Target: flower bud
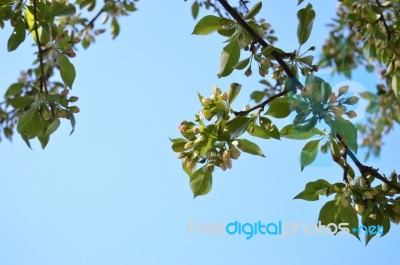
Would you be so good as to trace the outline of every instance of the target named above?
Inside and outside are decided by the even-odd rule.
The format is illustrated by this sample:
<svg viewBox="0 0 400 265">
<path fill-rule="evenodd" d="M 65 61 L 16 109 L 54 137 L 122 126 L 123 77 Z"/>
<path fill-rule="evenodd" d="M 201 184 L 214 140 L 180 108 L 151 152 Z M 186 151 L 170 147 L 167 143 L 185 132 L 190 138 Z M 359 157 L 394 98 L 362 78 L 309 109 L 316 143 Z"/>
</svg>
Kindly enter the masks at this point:
<svg viewBox="0 0 400 265">
<path fill-rule="evenodd" d="M 230 169 L 232 168 L 232 163 L 230 159 L 225 162 L 227 168 Z"/>
<path fill-rule="evenodd" d="M 354 210 L 355 209 L 357 213 L 362 214 L 364 212 L 364 208 L 363 205 L 359 204 L 355 204 L 354 206 Z"/>
<path fill-rule="evenodd" d="M 71 96 L 68 101 L 70 102 L 74 102 L 78 101 L 78 97 L 74 96 Z"/>
<path fill-rule="evenodd" d="M 209 98 L 202 98 L 202 100 L 201 100 L 204 107 L 209 107 L 210 104 L 212 104 L 212 100 Z"/>
<path fill-rule="evenodd" d="M 332 93 L 329 99 L 329 103 L 333 103 L 337 101 L 338 97 L 334 94 L 336 93 Z"/>
<path fill-rule="evenodd" d="M 222 157 L 224 161 L 225 162 L 230 159 L 230 152 L 227 150 L 226 149 L 223 153 Z"/>
<path fill-rule="evenodd" d="M 214 86 L 212 88 L 213 93 L 215 96 L 219 96 L 221 93 L 221 91 L 218 87 Z"/>
<path fill-rule="evenodd" d="M 228 99 L 228 95 L 227 92 L 223 92 L 220 97 L 221 100 L 227 100 Z"/>
<path fill-rule="evenodd" d="M 199 128 L 197 127 L 193 129 L 193 134 L 198 134 L 199 132 Z"/>
<path fill-rule="evenodd" d="M 245 75 L 248 77 L 251 76 L 252 72 L 251 68 L 249 68 L 245 71 Z"/>
<path fill-rule="evenodd" d="M 355 118 L 357 116 L 356 112 L 352 111 L 349 111 L 345 113 L 349 118 Z"/>
<path fill-rule="evenodd" d="M 186 129 L 186 125 L 182 124 L 178 127 L 180 132 L 183 133 L 184 133 Z"/>
<path fill-rule="evenodd" d="M 187 150 L 192 148 L 194 144 L 194 142 L 192 141 L 187 142 L 184 146 L 184 149 Z"/>
<path fill-rule="evenodd" d="M 79 113 L 80 111 L 79 107 L 75 106 L 72 106 L 69 108 L 71 112 L 75 113 Z"/>
<path fill-rule="evenodd" d="M 339 90 L 338 95 L 339 97 L 344 94 L 349 90 L 349 86 L 342 86 Z"/>
<path fill-rule="evenodd" d="M 68 89 L 64 89 L 61 93 L 61 95 L 65 96 L 68 95 L 69 91 Z"/>
<path fill-rule="evenodd" d="M 230 156 L 232 159 L 236 159 L 240 156 L 241 152 L 237 149 L 236 148 L 232 148 L 230 151 Z"/>
<path fill-rule="evenodd" d="M 373 199 L 374 198 L 372 194 L 370 193 L 372 192 L 367 191 L 365 192 L 364 193 L 364 197 L 367 199 Z"/>
<path fill-rule="evenodd" d="M 210 96 L 211 101 L 215 101 L 216 100 L 216 96 L 215 95 L 211 95 L 213 96 Z"/>
<path fill-rule="evenodd" d="M 186 155 L 186 153 L 182 152 L 180 152 L 177 157 L 179 159 L 181 159 L 185 157 Z"/>
<path fill-rule="evenodd" d="M 353 105 L 357 103 L 359 100 L 360 99 L 356 96 L 352 96 L 352 97 L 347 98 L 345 102 L 344 103 L 349 105 Z"/>
</svg>

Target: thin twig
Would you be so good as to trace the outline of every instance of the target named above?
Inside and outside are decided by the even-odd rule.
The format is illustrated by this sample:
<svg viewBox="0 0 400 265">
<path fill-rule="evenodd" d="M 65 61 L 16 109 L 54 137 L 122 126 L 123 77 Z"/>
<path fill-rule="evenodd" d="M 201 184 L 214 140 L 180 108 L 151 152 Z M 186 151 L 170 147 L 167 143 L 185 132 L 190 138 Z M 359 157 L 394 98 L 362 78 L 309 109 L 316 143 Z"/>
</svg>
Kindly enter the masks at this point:
<svg viewBox="0 0 400 265">
<path fill-rule="evenodd" d="M 88 29 L 91 28 L 95 27 L 94 26 L 95 21 L 96 21 L 103 12 L 105 12 L 106 5 L 104 5 L 98 12 L 89 22 L 81 31 L 82 32 L 83 32 Z"/>
<path fill-rule="evenodd" d="M 244 0 L 240 0 L 239 3 L 239 5 L 243 8 L 246 13 L 250 12 L 249 11 L 249 7 L 248 9 L 246 2 Z"/>
<path fill-rule="evenodd" d="M 210 0 L 209 2 L 210 6 L 214 8 L 214 10 L 220 17 L 224 17 L 220 11 L 220 9 L 214 4 L 216 3 L 212 3 Z"/>
<path fill-rule="evenodd" d="M 275 99 L 286 95 L 289 91 L 285 89 L 279 93 L 270 97 L 264 101 L 246 110 L 242 111 L 234 112 L 234 115 L 237 116 L 243 116 L 257 109 L 259 109 L 262 111 L 263 111 L 266 105 L 271 102 Z"/>
<path fill-rule="evenodd" d="M 38 55 L 40 67 L 40 88 L 44 90 L 39 92 L 43 92 L 44 91 L 46 98 L 48 94 L 48 92 L 46 84 L 44 67 L 43 56 L 43 51 L 42 49 L 38 31 L 37 14 L 37 9 L 36 0 L 33 0 L 33 6 L 34 26 L 34 30 L 38 48 Z"/>
</svg>

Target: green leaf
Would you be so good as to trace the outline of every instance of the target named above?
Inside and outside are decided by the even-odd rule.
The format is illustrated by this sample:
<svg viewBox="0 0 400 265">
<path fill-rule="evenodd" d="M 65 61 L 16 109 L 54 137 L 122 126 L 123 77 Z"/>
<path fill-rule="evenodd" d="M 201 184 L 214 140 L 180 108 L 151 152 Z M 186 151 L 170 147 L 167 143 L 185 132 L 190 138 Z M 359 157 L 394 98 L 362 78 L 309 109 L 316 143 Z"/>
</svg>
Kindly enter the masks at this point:
<svg viewBox="0 0 400 265">
<path fill-rule="evenodd" d="M 303 62 L 305 64 L 309 67 L 312 68 L 312 64 L 314 59 L 314 56 L 310 55 L 308 56 L 306 56 L 299 59 L 299 61 Z"/>
<path fill-rule="evenodd" d="M 25 39 L 26 35 L 25 22 L 20 17 L 17 21 L 17 23 L 9 39 L 8 40 L 8 45 L 7 47 L 9 52 L 13 51 L 18 48 L 18 47 Z"/>
<path fill-rule="evenodd" d="M 241 89 L 241 85 L 237 83 L 232 83 L 230 86 L 228 93 L 228 105 L 232 105 L 231 104 L 235 99 L 239 93 Z"/>
<path fill-rule="evenodd" d="M 254 143 L 246 139 L 238 139 L 238 145 L 237 147 L 244 152 L 255 155 L 259 155 L 260 156 L 265 157 L 265 156 L 260 148 Z"/>
<path fill-rule="evenodd" d="M 237 69 L 238 70 L 242 70 L 248 65 L 250 61 L 250 57 L 248 58 L 247 58 L 237 63 L 233 68 Z"/>
<path fill-rule="evenodd" d="M 75 14 L 76 12 L 76 10 L 75 5 L 71 4 L 67 4 L 60 1 L 53 1 L 51 7 L 51 14 L 54 16 L 71 16 Z"/>
<path fill-rule="evenodd" d="M 308 139 L 316 135 L 323 136 L 324 134 L 323 132 L 315 128 L 310 129 L 312 130 L 307 131 L 303 131 L 297 130 L 295 126 L 292 124 L 290 124 L 281 129 L 280 133 L 281 137 L 284 137 L 289 139 L 302 140 Z"/>
<path fill-rule="evenodd" d="M 338 203 L 336 199 L 329 201 L 321 208 L 319 216 L 319 220 L 322 225 L 327 225 L 332 223 L 338 225 L 341 223 L 347 223 L 348 232 L 349 232 L 359 239 L 358 233 L 355 233 L 351 230 L 355 227 L 358 227 L 358 219 L 355 211 L 351 206 L 350 202 L 347 203 L 347 207 L 343 207 L 343 203 Z M 349 200 L 346 198 L 339 198 L 339 200 Z M 332 225 L 330 229 L 335 229 Z M 340 232 L 339 229 L 335 232 Z"/>
<path fill-rule="evenodd" d="M 282 98 L 278 98 L 274 99 L 270 104 L 269 102 L 269 109 L 264 113 L 267 115 L 269 115 L 276 118 L 284 118 L 288 116 L 291 112 L 291 111 L 287 96 Z"/>
<path fill-rule="evenodd" d="M 38 138 L 41 144 L 42 149 L 46 149 L 45 148 L 47 145 L 49 141 L 49 138 L 51 137 L 47 136 L 42 136 L 38 137 Z"/>
<path fill-rule="evenodd" d="M 305 8 L 301 9 L 298 11 L 297 15 L 299 22 L 297 32 L 298 41 L 300 45 L 304 44 L 308 39 L 311 33 L 313 25 L 313 22 L 315 18 L 315 13 L 313 9 L 311 4 L 308 4 Z"/>
<path fill-rule="evenodd" d="M 250 125 L 252 126 L 248 126 L 247 131 L 249 134 L 255 137 L 266 139 L 270 139 L 271 138 L 264 128 L 255 124 Z"/>
<path fill-rule="evenodd" d="M 316 158 L 318 151 L 319 144 L 320 140 L 315 140 L 307 143 L 303 148 L 301 154 L 301 170 L 302 172 L 304 168 L 312 163 Z"/>
<path fill-rule="evenodd" d="M 34 108 L 32 108 L 23 113 L 23 115 L 19 118 L 17 127 L 17 131 L 22 135 L 25 135 L 33 118 L 34 117 L 36 112 Z"/>
<path fill-rule="evenodd" d="M 239 116 L 230 121 L 230 123 L 225 126 L 226 130 L 231 134 L 230 139 L 235 139 L 243 134 L 246 130 L 250 123 L 253 119 L 248 117 L 240 116 Z"/>
<path fill-rule="evenodd" d="M 209 15 L 204 17 L 196 24 L 196 25 L 192 34 L 199 35 L 206 35 L 210 34 L 224 26 L 231 24 L 234 21 L 224 18 L 219 17 L 217 16 Z"/>
<path fill-rule="evenodd" d="M 323 179 L 319 179 L 319 180 L 312 182 L 307 183 L 304 190 L 294 197 L 294 199 L 301 199 L 309 201 L 314 201 L 319 200 L 319 195 L 324 195 L 327 189 L 327 188 L 331 186 L 330 183 Z"/>
<path fill-rule="evenodd" d="M 32 96 L 25 96 L 23 97 L 17 97 L 13 98 L 10 102 L 13 107 L 16 108 L 23 108 L 29 105 L 33 102 L 35 98 Z"/>
<path fill-rule="evenodd" d="M 60 71 L 61 77 L 66 86 L 67 86 L 72 89 L 72 86 L 76 76 L 75 68 L 73 64 L 69 61 L 68 57 L 62 54 L 58 54 L 58 64 L 60 68 Z"/>
<path fill-rule="evenodd" d="M 270 137 L 275 139 L 280 140 L 280 133 L 277 127 L 273 124 L 271 120 L 265 117 L 260 117 L 260 124 L 261 126 Z"/>
<path fill-rule="evenodd" d="M 263 91 L 253 91 L 250 97 L 251 97 L 251 99 L 255 101 L 257 103 L 261 102 L 261 101 L 264 97 L 265 95 L 266 97 L 266 93 Z"/>
<path fill-rule="evenodd" d="M 76 122 L 75 118 L 72 112 L 68 112 L 67 117 L 68 120 L 69 118 L 71 125 L 72 129 L 70 133 L 71 136 L 72 134 L 73 133 L 75 128 Z"/>
<path fill-rule="evenodd" d="M 49 136 L 57 130 L 60 125 L 60 120 L 58 119 L 54 119 L 52 123 L 49 126 L 46 131 L 45 136 Z"/>
<path fill-rule="evenodd" d="M 199 4 L 196 0 L 195 2 L 193 2 L 191 9 L 193 18 L 196 19 L 198 15 L 199 11 Z"/>
<path fill-rule="evenodd" d="M 120 26 L 117 19 L 114 17 L 112 20 L 110 30 L 111 30 L 111 34 L 112 34 L 114 40 L 119 34 L 120 32 Z"/>
<path fill-rule="evenodd" d="M 259 2 L 255 4 L 243 18 L 246 20 L 249 19 L 254 18 L 260 11 L 262 7 L 262 2 Z"/>
<path fill-rule="evenodd" d="M 208 166 L 205 166 L 195 171 L 190 177 L 190 184 L 192 192 L 193 192 L 194 198 L 200 195 L 204 195 L 208 193 L 211 189 L 212 185 L 212 175 L 210 171 L 209 170 Z"/>
<path fill-rule="evenodd" d="M 173 139 L 175 140 L 172 145 L 172 148 L 174 152 L 183 152 L 185 151 L 184 147 L 187 142 L 188 141 L 182 138 L 177 138 L 179 139 Z"/>
<path fill-rule="evenodd" d="M 234 66 L 238 63 L 240 56 L 240 48 L 239 43 L 236 39 L 224 47 L 222 52 L 221 54 L 220 73 L 219 71 L 218 76 L 219 78 L 229 76 L 227 75 L 231 74 L 234 69 Z"/>
<path fill-rule="evenodd" d="M 356 153 L 358 148 L 357 139 L 357 130 L 356 128 L 351 122 L 340 117 L 337 117 L 329 123 L 333 134 L 339 134 L 342 138 L 348 147 L 354 151 Z"/>
</svg>

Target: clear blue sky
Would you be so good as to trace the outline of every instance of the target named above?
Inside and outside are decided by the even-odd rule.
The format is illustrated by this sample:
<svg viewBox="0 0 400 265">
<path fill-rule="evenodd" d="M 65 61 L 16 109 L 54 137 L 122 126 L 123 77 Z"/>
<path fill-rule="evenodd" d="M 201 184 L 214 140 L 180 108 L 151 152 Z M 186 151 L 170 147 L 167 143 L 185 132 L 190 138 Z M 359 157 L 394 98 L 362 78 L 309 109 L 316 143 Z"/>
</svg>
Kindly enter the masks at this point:
<svg viewBox="0 0 400 265">
<path fill-rule="evenodd" d="M 341 181 L 341 171 L 326 158 L 320 156 L 314 165 L 300 172 L 299 155 L 304 142 L 276 141 L 259 142 L 267 158 L 244 155 L 227 172 L 215 171 L 212 189 L 209 195 L 192 199 L 189 180 L 182 170 L 180 162 L 171 150 L 168 137 L 178 137 L 178 124 L 185 119 L 190 120 L 199 109 L 197 94 L 210 95 L 212 86 L 217 85 L 224 91 L 232 81 L 244 84 L 237 105 L 238 110 L 248 103 L 250 92 L 259 88 L 259 77 L 244 78 L 241 72 L 224 79 L 218 79 L 219 59 L 223 39 L 217 36 L 200 37 L 191 35 L 195 23 L 190 14 L 190 1 L 160 1 L 150 0 L 138 2 L 139 11 L 121 20 L 121 35 L 113 42 L 108 34 L 98 38 L 98 42 L 85 52 L 81 48 L 73 62 L 77 70 L 77 76 L 72 93 L 80 98 L 78 102 L 81 111 L 78 115 L 75 133 L 69 137 L 70 126 L 66 121 L 52 137 L 46 150 L 42 151 L 36 140 L 31 151 L 17 134 L 12 143 L 3 140 L 0 146 L 0 265 L 49 265 L 208 264 L 335 264 L 339 262 L 364 264 L 393 263 L 398 249 L 399 227 L 393 225 L 390 233 L 382 238 L 376 238 L 366 247 L 352 236 L 307 235 L 299 234 L 283 239 L 275 236 L 257 236 L 248 241 L 242 236 L 188 234 L 188 225 L 192 218 L 194 224 L 240 222 L 253 222 L 316 223 L 322 202 L 306 202 L 292 199 L 309 182 L 323 177 L 332 182 Z M 264 7 L 260 15 L 266 18 L 277 31 L 280 46 L 288 50 L 296 50 L 297 0 L 287 1 L 263 1 Z M 10 55 L 6 50 L 6 41 L 10 32 L 9 27 L 0 33 L 1 94 L 18 76 L 20 70 L 28 68 L 34 59 L 32 46 L 26 43 Z M 312 1 L 317 12 L 314 30 L 308 44 L 319 47 L 329 32 L 324 26 L 334 14 L 336 1 Z M 399 149 L 398 130 L 388 136 L 381 157 L 370 163 L 388 174 L 399 165 L 393 158 Z M 373 89 L 376 76 L 357 73 L 353 80 L 354 87 Z M 331 78 L 326 72 L 320 74 L 334 85 L 346 80 L 342 77 Z"/>
</svg>

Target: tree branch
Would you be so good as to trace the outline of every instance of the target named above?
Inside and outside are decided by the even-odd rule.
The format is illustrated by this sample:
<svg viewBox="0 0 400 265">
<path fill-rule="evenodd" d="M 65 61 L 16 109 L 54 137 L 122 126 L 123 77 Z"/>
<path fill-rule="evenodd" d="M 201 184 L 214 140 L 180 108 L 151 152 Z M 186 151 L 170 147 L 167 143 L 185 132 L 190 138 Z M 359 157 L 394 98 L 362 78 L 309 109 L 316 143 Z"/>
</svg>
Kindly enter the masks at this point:
<svg viewBox="0 0 400 265">
<path fill-rule="evenodd" d="M 38 54 L 40 71 L 40 92 L 44 92 L 47 98 L 48 92 L 45 77 L 43 55 L 44 52 L 41 46 L 40 37 L 39 38 L 37 19 L 37 5 L 36 0 L 33 0 L 33 6 L 34 26 L 34 30 L 37 43 L 38 50 Z"/>
<path fill-rule="evenodd" d="M 246 110 L 237 112 L 235 111 L 233 112 L 235 116 L 243 116 L 257 109 L 259 109 L 262 111 L 264 110 L 265 106 L 276 98 L 278 98 L 288 94 L 289 91 L 285 89 L 279 93 L 270 97 L 264 101 Z"/>
<path fill-rule="evenodd" d="M 269 45 L 266 41 L 253 30 L 249 25 L 229 4 L 226 0 L 218 0 L 221 4 L 226 10 L 238 23 L 241 26 L 252 36 L 253 40 L 257 42 L 264 48 L 268 47 Z M 281 54 L 275 51 L 272 51 L 271 54 L 283 69 L 284 71 L 294 82 L 295 87 L 301 90 L 305 87 L 299 82 L 297 78 L 284 61 Z"/>
<path fill-rule="evenodd" d="M 392 183 L 385 177 L 380 174 L 377 169 L 373 169 L 372 167 L 366 166 L 361 163 L 355 155 L 350 149 L 344 142 L 340 135 L 336 135 L 337 139 L 342 143 L 346 150 L 345 152 L 346 156 L 348 155 L 358 168 L 362 175 L 368 183 L 368 181 L 366 178 L 366 174 L 369 173 L 378 179 L 385 183 L 392 188 L 400 192 L 400 187 Z M 237 22 L 241 26 L 251 35 L 254 41 L 258 42 L 261 46 L 265 48 L 270 45 L 250 27 L 244 20 L 229 4 L 226 0 L 218 0 L 225 9 Z M 281 54 L 275 51 L 274 50 L 271 54 L 279 64 L 298 89 L 303 89 L 304 87 L 297 78 L 284 61 Z M 248 113 L 257 109 L 262 109 L 270 102 L 276 98 L 284 95 L 288 93 L 288 90 L 284 89 L 283 91 L 275 95 L 247 110 L 233 113 L 237 116 L 242 116 Z"/>
<path fill-rule="evenodd" d="M 103 12 L 105 12 L 106 5 L 104 5 L 98 12 L 89 22 L 81 31 L 82 32 L 90 28 L 93 28 L 94 26 L 95 21 L 96 21 Z"/>
<path fill-rule="evenodd" d="M 387 33 L 388 42 L 389 40 L 390 42 L 392 35 L 392 34 L 389 28 L 385 18 L 384 17 L 383 11 L 380 15 L 380 16 L 377 21 L 379 21 L 383 22 L 383 24 Z M 377 5 L 382 8 L 386 8 L 383 6 L 382 6 L 380 2 L 378 1 L 380 0 L 376 0 Z M 388 7 L 390 6 L 385 6 Z"/>
</svg>

